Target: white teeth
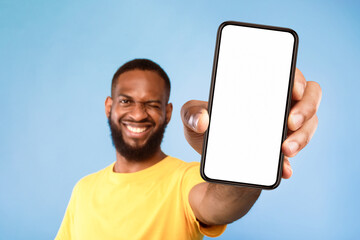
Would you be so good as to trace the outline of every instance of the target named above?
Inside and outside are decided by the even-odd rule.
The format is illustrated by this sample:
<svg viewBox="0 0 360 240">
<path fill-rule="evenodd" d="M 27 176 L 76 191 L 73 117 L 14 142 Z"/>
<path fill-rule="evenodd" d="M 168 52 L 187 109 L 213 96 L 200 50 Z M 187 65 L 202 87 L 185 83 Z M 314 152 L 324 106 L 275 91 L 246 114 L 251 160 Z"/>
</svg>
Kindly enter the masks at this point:
<svg viewBox="0 0 360 240">
<path fill-rule="evenodd" d="M 129 129 L 131 132 L 138 133 L 144 132 L 146 129 L 146 127 L 142 128 L 132 127 L 128 125 L 126 126 L 128 130 Z"/>
</svg>

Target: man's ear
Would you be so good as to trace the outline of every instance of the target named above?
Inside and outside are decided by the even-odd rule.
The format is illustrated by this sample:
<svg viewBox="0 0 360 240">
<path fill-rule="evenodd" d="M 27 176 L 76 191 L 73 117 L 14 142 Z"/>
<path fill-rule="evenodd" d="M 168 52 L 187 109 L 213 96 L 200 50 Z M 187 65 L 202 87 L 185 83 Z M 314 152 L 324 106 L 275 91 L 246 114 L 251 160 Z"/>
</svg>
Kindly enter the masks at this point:
<svg viewBox="0 0 360 240">
<path fill-rule="evenodd" d="M 173 107 L 172 103 L 168 103 L 166 106 L 166 123 L 168 124 L 170 121 L 172 114 Z"/>
<path fill-rule="evenodd" d="M 112 107 L 113 100 L 112 99 L 110 96 L 108 96 L 105 101 L 105 113 L 107 117 L 108 118 L 109 118 L 111 109 Z"/>
</svg>

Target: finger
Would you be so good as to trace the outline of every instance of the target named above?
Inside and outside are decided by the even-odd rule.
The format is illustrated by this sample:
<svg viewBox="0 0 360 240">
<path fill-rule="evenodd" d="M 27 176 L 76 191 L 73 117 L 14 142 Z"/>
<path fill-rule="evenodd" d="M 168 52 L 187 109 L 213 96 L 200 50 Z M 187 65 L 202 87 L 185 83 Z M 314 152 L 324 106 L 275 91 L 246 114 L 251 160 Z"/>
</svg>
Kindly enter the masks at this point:
<svg viewBox="0 0 360 240">
<path fill-rule="evenodd" d="M 304 93 L 302 99 L 295 104 L 292 108 L 289 116 L 288 127 L 291 131 L 295 131 L 301 127 L 301 126 L 315 115 L 320 103 L 321 99 L 321 88 L 317 82 L 308 82 Z"/>
<path fill-rule="evenodd" d="M 296 67 L 294 82 L 294 84 L 292 92 L 292 99 L 297 101 L 302 99 L 304 92 L 306 88 L 306 84 L 307 84 L 306 80 L 301 71 L 297 68 Z"/>
<path fill-rule="evenodd" d="M 286 139 L 282 145 L 282 150 L 285 156 L 289 157 L 293 157 L 302 149 L 308 144 L 316 130 L 318 123 L 318 118 L 315 114 L 311 119 L 304 124 L 300 129 L 294 132 Z"/>
<path fill-rule="evenodd" d="M 181 116 L 184 126 L 198 133 L 203 133 L 207 130 L 209 123 L 209 118 L 207 110 L 207 102 L 195 100 L 191 100 L 184 104 L 181 110 Z"/>
<path fill-rule="evenodd" d="M 283 170 L 282 174 L 282 178 L 287 179 L 289 179 L 292 175 L 293 172 L 290 164 L 289 159 L 288 157 L 284 156 Z"/>
</svg>

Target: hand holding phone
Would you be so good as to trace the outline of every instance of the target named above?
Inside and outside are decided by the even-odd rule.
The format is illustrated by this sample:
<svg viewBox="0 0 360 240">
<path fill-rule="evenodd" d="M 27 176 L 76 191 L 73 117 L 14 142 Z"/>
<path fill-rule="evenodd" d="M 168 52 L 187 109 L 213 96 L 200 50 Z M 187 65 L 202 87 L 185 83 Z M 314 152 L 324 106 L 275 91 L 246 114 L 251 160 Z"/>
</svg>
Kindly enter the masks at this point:
<svg viewBox="0 0 360 240">
<path fill-rule="evenodd" d="M 292 85 L 295 71 L 298 38 L 296 33 L 290 29 L 236 22 L 225 22 L 219 28 L 218 32 L 208 110 L 210 121 L 208 131 L 205 133 L 201 164 L 201 175 L 207 181 L 212 182 L 273 189 L 279 185 L 282 173 L 283 155 L 281 151 L 281 144 L 286 139 L 287 125 L 287 119 L 290 106 Z"/>
</svg>

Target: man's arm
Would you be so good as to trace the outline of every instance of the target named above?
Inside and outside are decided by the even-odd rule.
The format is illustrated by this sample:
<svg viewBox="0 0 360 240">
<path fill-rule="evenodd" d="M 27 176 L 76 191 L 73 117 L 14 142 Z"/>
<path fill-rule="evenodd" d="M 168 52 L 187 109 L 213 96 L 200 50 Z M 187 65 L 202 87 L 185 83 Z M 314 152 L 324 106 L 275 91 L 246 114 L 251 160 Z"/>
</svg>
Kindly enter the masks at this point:
<svg viewBox="0 0 360 240">
<path fill-rule="evenodd" d="M 253 205 L 261 193 L 260 189 L 242 187 L 227 185 L 204 182 L 193 187 L 189 195 L 189 201 L 195 215 L 200 222 L 207 225 L 214 225 L 227 224 L 237 220 L 247 213 Z"/>
<path fill-rule="evenodd" d="M 255 202 L 260 194 L 260 189 L 241 187 L 228 185 L 209 183 L 202 183 L 193 187 L 189 195 L 189 201 L 194 213 L 198 220 L 207 225 L 217 225 L 230 223 L 240 218 L 248 212 Z M 291 177 L 292 171 L 288 157 L 294 157 L 300 150 L 306 146 L 312 137 L 317 127 L 318 121 L 316 114 L 321 98 L 321 89 L 318 83 L 314 82 L 307 82 L 300 70 L 296 69 L 294 84 L 292 95 L 293 105 L 290 111 L 288 125 L 288 137 L 282 145 L 282 150 L 284 154 L 284 164 L 282 177 L 287 179 Z M 184 126 L 184 131 L 185 137 L 189 143 L 198 153 L 202 153 L 203 136 L 209 124 L 209 119 L 207 111 L 207 102 L 194 100 L 185 103 L 181 110 L 181 115 Z"/>
</svg>

